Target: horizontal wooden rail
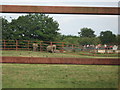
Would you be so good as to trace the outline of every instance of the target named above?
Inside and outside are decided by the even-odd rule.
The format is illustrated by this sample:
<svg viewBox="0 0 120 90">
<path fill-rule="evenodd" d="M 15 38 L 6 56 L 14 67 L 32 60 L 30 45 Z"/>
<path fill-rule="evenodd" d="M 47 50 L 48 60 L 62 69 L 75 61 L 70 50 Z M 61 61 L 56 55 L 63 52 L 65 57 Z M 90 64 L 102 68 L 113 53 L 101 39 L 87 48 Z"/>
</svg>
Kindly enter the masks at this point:
<svg viewBox="0 0 120 90">
<path fill-rule="evenodd" d="M 2 9 L 0 9 L 0 12 L 5 13 L 43 13 L 58 14 L 90 14 L 105 15 L 120 15 L 120 8 L 118 7 L 80 7 L 64 6 L 36 6 L 20 5 L 0 5 L 1 8 L 2 6 Z"/>
<path fill-rule="evenodd" d="M 21 63 L 25 64 L 23 63 L 30 64 L 80 64 L 83 65 L 81 64 L 86 65 L 120 65 L 120 60 L 111 58 L 107 59 L 95 58 L 51 58 L 37 57 L 12 57 L 4 56 L 3 58 L 2 56 L 2 61 L 0 61 L 0 63 Z"/>
<path fill-rule="evenodd" d="M 5 50 L 31 50 L 29 51 L 33 50 L 33 43 L 38 43 L 39 44 L 37 48 L 37 51 L 45 51 L 47 46 L 51 44 L 52 42 L 52 44 L 56 44 L 57 48 L 58 50 L 58 48 L 61 49 L 63 48 L 63 45 L 59 45 L 59 44 L 63 44 L 63 42 L 57 42 L 43 41 L 36 41 L 22 40 L 3 40 L 1 45 L 0 45 L 2 48 L 0 49 Z M 46 43 L 48 44 L 45 44 Z"/>
</svg>

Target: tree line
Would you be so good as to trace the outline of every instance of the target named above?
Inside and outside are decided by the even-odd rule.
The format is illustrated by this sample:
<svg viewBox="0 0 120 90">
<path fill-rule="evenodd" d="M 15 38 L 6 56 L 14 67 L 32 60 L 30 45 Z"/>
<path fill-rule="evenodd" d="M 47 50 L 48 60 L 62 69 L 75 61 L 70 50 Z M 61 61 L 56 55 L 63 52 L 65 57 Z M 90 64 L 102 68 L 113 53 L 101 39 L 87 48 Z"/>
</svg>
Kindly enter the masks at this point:
<svg viewBox="0 0 120 90">
<path fill-rule="evenodd" d="M 95 44 L 93 45 L 102 44 L 119 44 L 120 42 L 120 35 L 116 35 L 114 34 L 110 31 L 109 30 L 103 31 L 100 32 L 100 36 L 96 36 L 94 33 L 96 32 L 90 28 L 84 27 L 81 29 L 80 30 L 78 33 L 79 36 L 67 35 L 62 35 L 62 34 L 58 32 L 60 30 L 59 25 L 60 24 L 51 17 L 48 16 L 50 15 L 40 14 L 27 14 L 29 15 L 21 16 L 20 16 L 16 19 L 12 19 L 11 22 L 8 22 L 8 21 L 6 18 L 0 17 L 1 22 L 2 20 L 2 39 L 5 40 L 22 40 L 41 41 L 52 41 L 66 42 L 68 44 L 86 45 L 90 45 Z"/>
</svg>

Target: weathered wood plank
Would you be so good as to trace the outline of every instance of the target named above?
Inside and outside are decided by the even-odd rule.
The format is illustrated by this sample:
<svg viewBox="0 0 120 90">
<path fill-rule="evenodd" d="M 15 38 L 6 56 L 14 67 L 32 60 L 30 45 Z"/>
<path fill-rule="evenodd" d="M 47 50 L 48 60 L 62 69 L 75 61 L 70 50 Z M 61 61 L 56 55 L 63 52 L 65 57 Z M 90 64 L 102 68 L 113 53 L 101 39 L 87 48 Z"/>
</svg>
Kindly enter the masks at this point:
<svg viewBox="0 0 120 90">
<path fill-rule="evenodd" d="M 68 6 L 70 7 L 66 6 L 29 6 L 25 5 L 27 6 L 23 5 L 0 5 L 0 7 L 2 7 L 2 9 L 0 11 L 0 12 L 5 13 L 42 13 L 57 14 L 91 14 L 106 15 L 120 15 L 120 8 L 118 7 L 76 7 Z"/>
</svg>

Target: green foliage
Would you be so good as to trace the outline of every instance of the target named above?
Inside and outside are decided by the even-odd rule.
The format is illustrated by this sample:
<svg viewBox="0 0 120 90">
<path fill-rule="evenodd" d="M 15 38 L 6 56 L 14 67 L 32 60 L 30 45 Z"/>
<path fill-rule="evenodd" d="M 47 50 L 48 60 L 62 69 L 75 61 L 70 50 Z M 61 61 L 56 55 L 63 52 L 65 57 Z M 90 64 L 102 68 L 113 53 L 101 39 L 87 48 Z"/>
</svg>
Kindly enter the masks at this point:
<svg viewBox="0 0 120 90">
<path fill-rule="evenodd" d="M 5 18 L 0 17 L 0 21 L 2 21 L 2 24 L 0 28 L 2 28 L 2 39 L 6 40 L 11 39 L 12 35 L 11 36 L 12 32 L 10 28 L 9 23 Z"/>
<path fill-rule="evenodd" d="M 21 16 L 17 19 L 13 19 L 11 23 L 7 24 L 9 23 L 4 19 L 3 26 L 3 35 L 5 35 L 5 37 L 2 38 L 5 39 L 10 39 L 17 40 L 15 39 L 22 40 L 37 40 L 50 41 L 54 41 L 54 37 L 56 37 L 58 33 L 57 31 L 59 30 L 59 25 L 56 20 L 55 22 L 53 19 L 53 18 L 48 16 L 44 14 L 27 14 L 29 15 Z M 6 28 L 8 24 L 9 25 L 9 29 L 4 29 L 4 25 Z M 6 37 L 7 36 L 10 35 L 10 38 Z"/>
<path fill-rule="evenodd" d="M 117 44 L 116 42 L 116 44 L 120 45 L 120 35 L 119 33 L 116 37 Z"/>
<path fill-rule="evenodd" d="M 88 38 L 90 37 L 84 37 L 79 39 L 79 44 L 82 45 L 96 45 L 101 43 L 100 39 L 96 37 Z"/>
<path fill-rule="evenodd" d="M 97 36 L 93 33 L 96 31 L 94 31 L 90 28 L 83 28 L 80 30 L 82 31 L 77 33 L 81 36 L 79 37 L 89 37 L 89 38 Z"/>
<path fill-rule="evenodd" d="M 116 35 L 114 34 L 110 31 L 103 31 L 101 32 L 99 37 L 103 45 L 104 44 L 112 44 L 116 43 Z"/>
<path fill-rule="evenodd" d="M 0 21 L 2 21 L 2 27 L 1 25 L 2 31 L 2 39 L 5 40 L 21 40 L 40 41 L 50 41 L 55 42 L 53 41 L 60 42 L 65 42 L 67 44 L 74 44 L 81 45 L 92 44 L 96 45 L 101 43 L 102 44 L 120 44 L 119 39 L 120 39 L 120 35 L 117 35 L 117 36 L 110 31 L 104 31 L 101 32 L 99 37 L 96 37 L 95 32 L 90 28 L 82 28 L 80 32 L 78 32 L 78 33 L 80 37 L 76 36 L 68 35 L 63 35 L 57 31 L 59 31 L 59 25 L 57 21 L 53 20 L 53 18 L 48 16 L 49 15 L 41 14 L 29 14 L 24 16 L 19 16 L 19 18 L 17 19 L 12 19 L 12 21 L 10 22 L 7 21 L 7 19 L 0 17 Z"/>
<path fill-rule="evenodd" d="M 67 44 L 74 44 L 79 45 L 79 41 L 78 43 L 79 40 L 79 37 L 70 35 L 64 36 L 66 35 L 63 35 L 62 40 L 62 42 L 65 42 Z"/>
<path fill-rule="evenodd" d="M 91 38 L 92 40 L 92 44 L 96 45 L 101 44 L 101 40 L 97 37 L 93 38 Z"/>
<path fill-rule="evenodd" d="M 118 45 L 118 49 L 120 50 L 120 35 L 119 33 L 116 37 L 116 43 L 114 44 Z"/>
</svg>

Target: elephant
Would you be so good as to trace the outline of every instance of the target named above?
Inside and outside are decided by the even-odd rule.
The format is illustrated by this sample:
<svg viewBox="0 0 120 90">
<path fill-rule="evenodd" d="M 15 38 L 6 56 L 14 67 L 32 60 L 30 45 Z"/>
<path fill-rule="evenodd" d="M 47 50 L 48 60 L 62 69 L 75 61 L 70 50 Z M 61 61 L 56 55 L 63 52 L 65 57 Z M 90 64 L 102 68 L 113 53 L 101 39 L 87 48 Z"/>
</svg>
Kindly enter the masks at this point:
<svg viewBox="0 0 120 90">
<path fill-rule="evenodd" d="M 50 45 L 48 46 L 47 46 L 46 50 L 47 48 L 47 52 L 55 53 L 56 49 L 56 45 Z"/>
<path fill-rule="evenodd" d="M 37 43 L 33 43 L 33 51 L 37 51 L 38 45 Z"/>
</svg>

